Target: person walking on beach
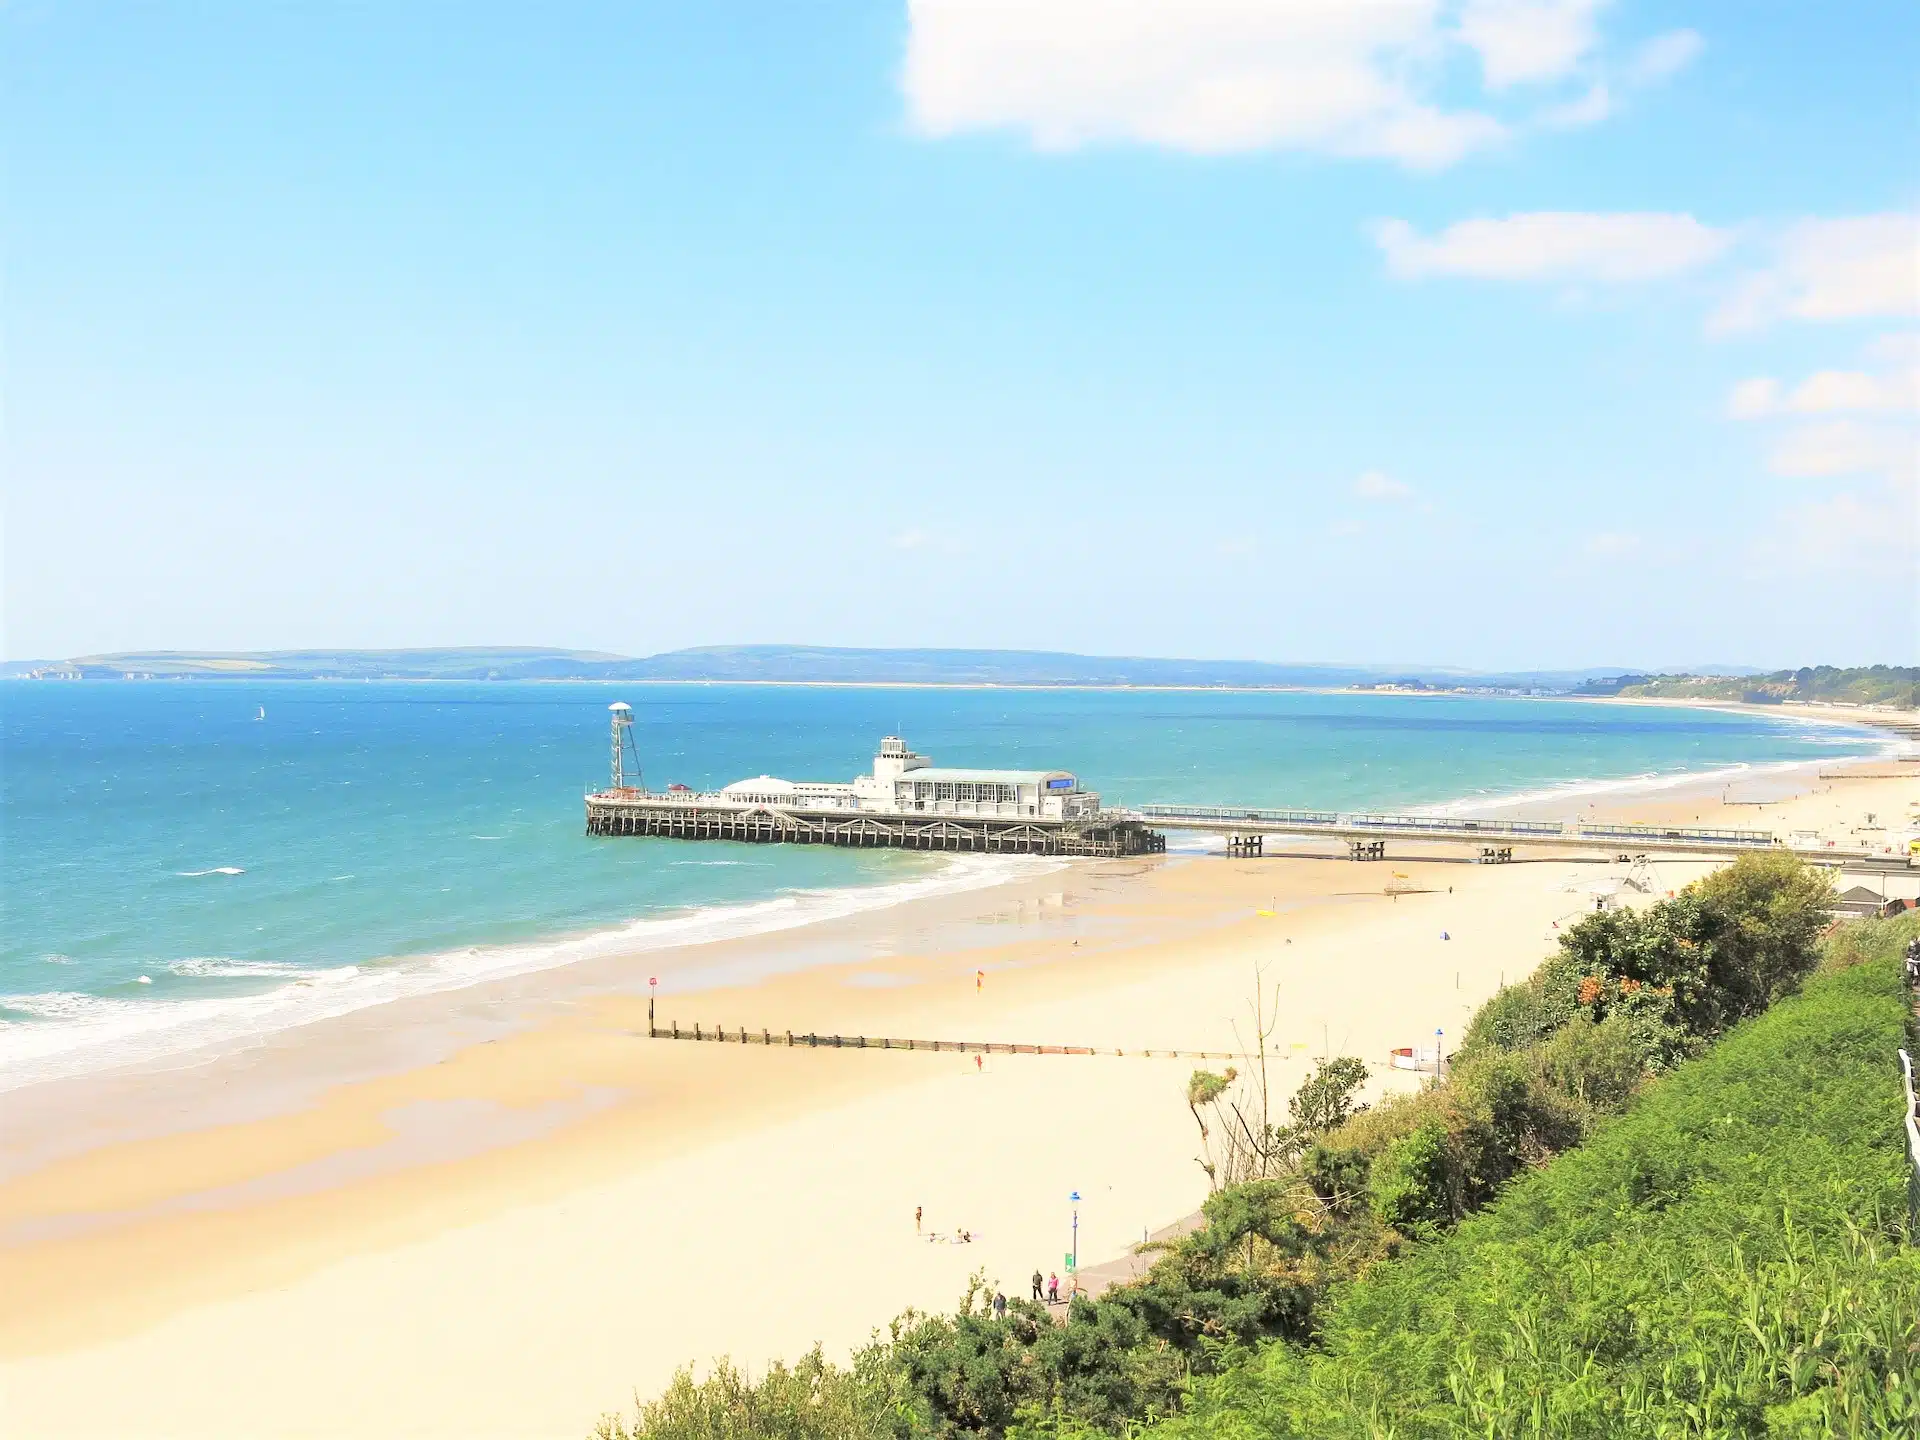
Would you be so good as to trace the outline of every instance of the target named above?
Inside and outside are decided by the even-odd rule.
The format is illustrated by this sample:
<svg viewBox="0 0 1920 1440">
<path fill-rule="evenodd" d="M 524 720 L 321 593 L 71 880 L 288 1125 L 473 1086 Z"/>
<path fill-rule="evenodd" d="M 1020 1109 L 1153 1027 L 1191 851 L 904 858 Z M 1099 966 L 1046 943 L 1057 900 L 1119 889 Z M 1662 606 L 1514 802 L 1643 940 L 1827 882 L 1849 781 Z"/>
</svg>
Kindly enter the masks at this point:
<svg viewBox="0 0 1920 1440">
<path fill-rule="evenodd" d="M 1032 1300 L 1037 1303 L 1043 1299 L 1043 1277 L 1040 1271 L 1036 1268 L 1031 1277 Z"/>
<path fill-rule="evenodd" d="M 1059 1282 L 1057 1273 L 1050 1273 L 1048 1279 L 1048 1303 L 1058 1303 L 1059 1297 Z"/>
<path fill-rule="evenodd" d="M 993 1309 L 996 1319 L 1004 1320 L 1007 1308 L 1007 1300 L 1004 1293 L 996 1292 L 993 1302 Z"/>
<path fill-rule="evenodd" d="M 915 1211 L 916 1234 L 922 1234 L 923 1207 L 916 1204 Z"/>
</svg>

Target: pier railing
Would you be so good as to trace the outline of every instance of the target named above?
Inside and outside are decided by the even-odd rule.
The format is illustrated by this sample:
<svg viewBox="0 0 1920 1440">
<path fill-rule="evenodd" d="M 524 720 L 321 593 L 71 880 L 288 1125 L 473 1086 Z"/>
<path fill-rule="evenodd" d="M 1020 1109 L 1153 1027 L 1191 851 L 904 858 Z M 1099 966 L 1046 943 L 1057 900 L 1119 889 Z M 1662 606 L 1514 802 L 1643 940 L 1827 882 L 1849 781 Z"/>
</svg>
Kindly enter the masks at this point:
<svg viewBox="0 0 1920 1440">
<path fill-rule="evenodd" d="M 1231 835 L 1285 834 L 1357 840 L 1379 838 L 1480 841 L 1486 843 L 1578 846 L 1584 848 L 1730 854 L 1778 849 L 1839 860 L 1876 857 L 1866 846 L 1796 844 L 1767 831 L 1727 828 L 1648 825 L 1600 822 L 1477 818 L 1409 813 L 1347 812 L 1217 805 L 1147 804 L 1114 813 L 1168 829 L 1208 830 Z"/>
</svg>

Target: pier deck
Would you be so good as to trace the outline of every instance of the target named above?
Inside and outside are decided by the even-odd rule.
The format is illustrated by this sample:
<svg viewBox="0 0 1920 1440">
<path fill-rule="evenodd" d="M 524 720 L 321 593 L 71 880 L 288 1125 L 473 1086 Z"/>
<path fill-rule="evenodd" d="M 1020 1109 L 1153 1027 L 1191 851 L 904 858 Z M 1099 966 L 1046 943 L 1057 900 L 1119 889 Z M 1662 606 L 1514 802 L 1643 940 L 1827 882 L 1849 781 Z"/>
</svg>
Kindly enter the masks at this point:
<svg viewBox="0 0 1920 1440">
<path fill-rule="evenodd" d="M 1454 818 L 1442 816 L 1213 806 L 1152 804 L 1124 812 L 1157 829 L 1200 831 L 1227 835 L 1233 852 L 1259 853 L 1259 845 L 1246 843 L 1267 835 L 1342 839 L 1354 847 L 1355 858 L 1382 859 L 1386 840 L 1448 841 L 1478 844 L 1493 859 L 1517 846 L 1587 849 L 1622 854 L 1656 853 L 1713 856 L 1785 850 L 1811 860 L 1832 863 L 1868 861 L 1906 868 L 1906 856 L 1839 844 L 1799 845 L 1788 843 L 1771 831 L 1638 825 L 1604 822 Z"/>
<path fill-rule="evenodd" d="M 608 792 L 587 796 L 587 831 L 598 836 L 647 836 L 766 843 L 824 844 L 853 847 L 1108 858 L 1156 853 L 1165 850 L 1165 838 L 1132 816 L 1110 812 L 1068 820 L 942 814 L 878 813 L 764 805 L 740 806 L 683 800 L 646 791 Z"/>
</svg>

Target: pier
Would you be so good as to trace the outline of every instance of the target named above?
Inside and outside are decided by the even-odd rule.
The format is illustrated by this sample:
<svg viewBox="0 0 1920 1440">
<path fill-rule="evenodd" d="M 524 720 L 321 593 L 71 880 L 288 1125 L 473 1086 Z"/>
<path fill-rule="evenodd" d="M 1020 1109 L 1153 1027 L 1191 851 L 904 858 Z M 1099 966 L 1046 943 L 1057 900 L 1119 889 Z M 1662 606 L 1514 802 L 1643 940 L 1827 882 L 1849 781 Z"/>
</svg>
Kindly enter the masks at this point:
<svg viewBox="0 0 1920 1440">
<path fill-rule="evenodd" d="M 611 787 L 586 797 L 587 832 L 596 836 L 633 836 L 1025 855 L 1106 858 L 1157 853 L 1165 849 L 1164 837 L 1130 813 L 1102 808 L 1098 795 L 1081 789 L 1076 776 L 1065 770 L 962 769 L 936 766 L 895 735 L 882 739 L 870 771 L 847 782 L 797 781 L 766 775 L 740 780 L 708 793 L 674 785 L 662 792 L 627 782 L 627 759 L 632 754 L 635 780 L 640 776 L 638 754 L 632 747 L 630 706 L 611 705 Z"/>
<path fill-rule="evenodd" d="M 1261 855 L 1265 835 L 1345 840 L 1351 860 L 1384 860 L 1388 841 L 1463 842 L 1478 847 L 1483 863 L 1510 862 L 1515 847 L 1543 847 L 1607 852 L 1623 858 L 1649 854 L 1719 856 L 1785 850 L 1817 863 L 1871 863 L 1889 868 L 1908 869 L 1907 857 L 1894 852 L 1880 853 L 1863 846 L 1788 843 L 1771 831 L 1627 824 L 1611 822 L 1455 818 L 1431 815 L 1220 806 L 1147 804 L 1123 812 L 1158 830 L 1188 830 L 1226 835 L 1230 855 Z"/>
<path fill-rule="evenodd" d="M 736 807 L 710 797 L 688 797 L 636 790 L 621 793 L 605 792 L 587 797 L 587 831 L 595 836 L 643 836 L 766 843 L 822 844 L 863 848 L 879 847 L 956 852 L 1111 858 L 1164 852 L 1166 838 L 1129 816 L 1104 812 L 1071 821 L 981 816 L 898 814 L 858 814 L 762 804 Z"/>
<path fill-rule="evenodd" d="M 1783 850 L 1815 863 L 1858 870 L 1908 870 L 1912 861 L 1903 853 L 1745 829 L 1647 825 L 1583 820 L 1477 819 L 1428 814 L 1171 804 L 1107 807 L 1066 770 L 961 769 L 936 766 L 895 735 L 882 740 L 870 771 L 844 783 L 793 781 L 764 774 L 703 793 L 678 785 L 655 791 L 640 783 L 639 755 L 632 750 L 630 706 L 615 703 L 612 712 L 611 786 L 585 796 L 587 833 L 594 836 L 627 836 L 1111 859 L 1163 853 L 1168 830 L 1221 834 L 1231 857 L 1261 857 L 1269 836 L 1342 842 L 1350 861 L 1386 860 L 1389 845 L 1445 843 L 1474 847 L 1480 864 L 1510 864 L 1518 849 L 1600 852 L 1624 861 L 1652 855 L 1718 858 Z"/>
</svg>

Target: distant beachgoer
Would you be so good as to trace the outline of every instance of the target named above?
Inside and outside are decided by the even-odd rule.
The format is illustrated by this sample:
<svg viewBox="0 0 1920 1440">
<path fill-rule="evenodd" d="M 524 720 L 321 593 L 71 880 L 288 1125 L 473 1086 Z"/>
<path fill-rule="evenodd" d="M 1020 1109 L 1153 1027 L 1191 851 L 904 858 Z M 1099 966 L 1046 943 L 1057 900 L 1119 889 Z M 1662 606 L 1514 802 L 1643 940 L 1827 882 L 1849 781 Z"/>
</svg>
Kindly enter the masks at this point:
<svg viewBox="0 0 1920 1440">
<path fill-rule="evenodd" d="M 923 1207 L 916 1204 L 915 1211 L 916 1234 L 922 1233 Z"/>
<path fill-rule="evenodd" d="M 977 1073 L 983 1073 L 983 1059 L 980 1055 L 976 1054 L 975 1059 Z"/>
<path fill-rule="evenodd" d="M 1007 1308 L 1007 1300 L 1004 1293 L 996 1293 L 993 1300 L 993 1308 L 996 1318 L 1004 1320 Z"/>
<path fill-rule="evenodd" d="M 1042 1300 L 1044 1280 L 1042 1274 L 1036 1268 L 1031 1277 L 1032 1300 L 1038 1302 Z"/>
<path fill-rule="evenodd" d="M 1048 1279 L 1048 1299 L 1050 1303 L 1057 1303 L 1059 1299 L 1059 1281 L 1057 1273 L 1050 1273 Z"/>
</svg>

